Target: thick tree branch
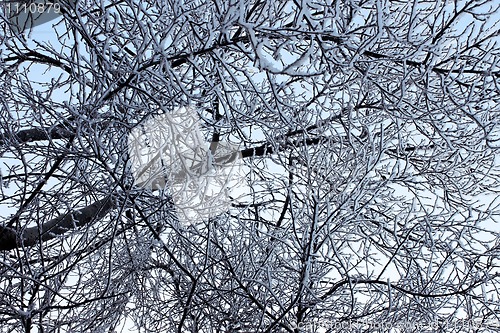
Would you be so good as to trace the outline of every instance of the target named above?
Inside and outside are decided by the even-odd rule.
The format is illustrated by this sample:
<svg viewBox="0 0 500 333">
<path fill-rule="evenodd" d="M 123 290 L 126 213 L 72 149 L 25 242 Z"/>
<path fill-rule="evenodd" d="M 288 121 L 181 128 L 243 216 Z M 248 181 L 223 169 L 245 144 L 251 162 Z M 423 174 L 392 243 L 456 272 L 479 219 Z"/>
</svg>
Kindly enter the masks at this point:
<svg viewBox="0 0 500 333">
<path fill-rule="evenodd" d="M 0 251 L 10 250 L 21 247 L 30 247 L 40 242 L 45 242 L 76 228 L 84 226 L 96 220 L 103 218 L 114 206 L 111 195 L 88 206 L 72 212 L 67 213 L 37 226 L 27 228 L 18 232 L 12 228 L 0 226 Z"/>
<path fill-rule="evenodd" d="M 29 129 L 21 130 L 16 133 L 10 134 L 6 133 L 0 134 L 0 145 L 6 144 L 8 142 L 12 140 L 17 142 L 22 143 L 37 141 L 41 141 L 53 139 L 58 139 L 71 138 L 74 134 L 73 132 L 65 128 L 61 125 L 57 125 L 57 126 L 49 128 L 33 128 Z"/>
</svg>

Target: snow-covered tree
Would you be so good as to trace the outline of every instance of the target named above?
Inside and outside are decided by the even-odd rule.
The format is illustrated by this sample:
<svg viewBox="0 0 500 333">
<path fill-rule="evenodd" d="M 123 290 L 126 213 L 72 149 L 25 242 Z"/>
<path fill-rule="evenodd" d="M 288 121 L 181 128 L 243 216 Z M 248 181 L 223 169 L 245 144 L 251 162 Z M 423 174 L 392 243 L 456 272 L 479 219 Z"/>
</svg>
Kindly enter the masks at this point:
<svg viewBox="0 0 500 333">
<path fill-rule="evenodd" d="M 24 31 L 3 11 L 0 50 L 0 326 L 2 332 L 111 332 L 131 329 L 141 332 L 325 332 L 347 331 L 456 332 L 471 328 L 487 333 L 499 326 L 499 188 L 500 110 L 499 5 L 493 0 L 422 1 L 370 0 L 289 1 L 223 0 L 78 0 L 60 0 L 61 15 L 43 25 L 34 24 Z M 232 183 L 229 206 L 214 207 L 214 214 L 187 224 L 166 180 L 159 186 L 139 186 L 130 147 L 131 134 L 141 132 L 152 119 L 161 119 L 183 108 L 193 109 L 199 119 L 197 133 L 207 143 L 198 150 L 214 168 L 241 163 L 243 181 Z M 183 166 L 182 177 L 192 180 L 205 174 Z M 163 163 L 161 172 L 172 172 Z"/>
</svg>

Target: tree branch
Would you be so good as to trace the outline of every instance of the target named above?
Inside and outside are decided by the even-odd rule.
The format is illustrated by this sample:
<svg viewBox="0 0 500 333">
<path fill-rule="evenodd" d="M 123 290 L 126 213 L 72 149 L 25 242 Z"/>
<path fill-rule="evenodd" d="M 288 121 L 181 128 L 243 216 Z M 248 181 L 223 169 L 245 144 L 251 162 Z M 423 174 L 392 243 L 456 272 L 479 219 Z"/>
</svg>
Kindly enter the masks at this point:
<svg viewBox="0 0 500 333">
<path fill-rule="evenodd" d="M 0 251 L 4 251 L 22 247 L 30 247 L 40 242 L 45 242 L 63 234 L 68 231 L 88 224 L 93 221 L 103 218 L 114 206 L 111 196 L 108 196 L 88 206 L 72 212 L 67 213 L 40 225 L 24 229 L 19 232 L 12 228 L 0 226 Z"/>
<path fill-rule="evenodd" d="M 10 140 L 14 140 L 21 143 L 54 139 L 58 139 L 71 138 L 74 134 L 73 132 L 65 128 L 60 125 L 56 125 L 55 127 L 45 128 L 33 128 L 29 129 L 21 130 L 16 133 L 10 134 L 6 133 L 0 134 L 0 146 L 6 143 Z"/>
</svg>

